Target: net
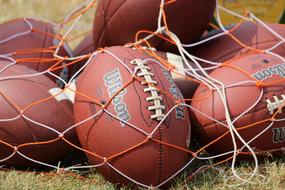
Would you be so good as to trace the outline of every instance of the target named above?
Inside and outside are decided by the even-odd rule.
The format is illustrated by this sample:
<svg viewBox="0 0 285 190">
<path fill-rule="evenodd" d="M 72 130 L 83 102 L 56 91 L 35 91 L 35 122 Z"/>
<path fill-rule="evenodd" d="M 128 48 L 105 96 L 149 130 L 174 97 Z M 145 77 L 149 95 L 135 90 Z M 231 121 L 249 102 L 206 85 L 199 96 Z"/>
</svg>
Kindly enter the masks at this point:
<svg viewBox="0 0 285 190">
<path fill-rule="evenodd" d="M 207 35 L 198 42 L 191 44 L 185 44 L 173 33 L 169 29 L 164 8 L 176 2 L 172 0 L 167 1 L 161 0 L 161 7 L 158 15 L 158 26 L 156 31 L 148 31 L 143 29 L 137 32 L 134 42 L 126 43 L 126 47 L 133 48 L 150 55 L 153 59 L 141 60 L 158 64 L 179 78 L 203 87 L 206 96 L 214 91 L 215 99 L 220 100 L 223 121 L 215 118 L 215 114 L 209 114 L 205 109 L 195 106 L 195 102 L 200 102 L 208 97 L 195 97 L 172 99 L 174 105 L 161 119 L 151 132 L 146 131 L 137 126 L 122 119 L 109 111 L 108 106 L 121 92 L 135 81 L 147 84 L 166 96 L 174 98 L 163 90 L 155 86 L 144 78 L 137 77 L 135 72 L 119 58 L 104 48 L 100 48 L 92 53 L 80 56 L 64 56 L 60 54 L 60 50 L 68 40 L 70 35 L 86 12 L 91 10 L 97 1 L 87 1 L 77 8 L 64 19 L 58 23 L 49 22 L 55 30 L 55 34 L 35 29 L 28 18 L 24 19 L 28 29 L 0 40 L 0 45 L 29 34 L 36 33 L 56 39 L 58 44 L 48 47 L 23 50 L 0 55 L 2 61 L 9 62 L 1 69 L 0 74 L 17 65 L 29 62 L 56 62 L 47 69 L 35 74 L 17 74 L 1 77 L 0 81 L 11 80 L 22 80 L 31 79 L 40 75 L 45 75 L 55 79 L 62 88 L 55 91 L 49 96 L 33 102 L 25 106 L 17 105 L 5 91 L 1 92 L 1 98 L 17 109 L 17 115 L 10 118 L 4 117 L 0 118 L 0 122 L 12 122 L 21 118 L 32 123 L 39 128 L 52 131 L 54 137 L 40 141 L 29 141 L 16 144 L 0 139 L 1 144 L 11 150 L 10 154 L 0 159 L 4 163 L 17 155 L 29 161 L 61 171 L 70 171 L 95 168 L 107 165 L 114 171 L 134 183 L 144 187 L 151 187 L 134 179 L 121 171 L 113 165 L 111 161 L 124 155 L 150 142 L 156 143 L 189 154 L 188 162 L 165 180 L 161 181 L 156 187 L 161 187 L 187 168 L 190 170 L 188 180 L 207 169 L 214 169 L 222 163 L 230 162 L 233 176 L 227 176 L 226 181 L 234 178 L 238 179 L 238 184 L 250 183 L 254 177 L 259 176 L 258 171 L 259 164 L 257 155 L 282 151 L 285 140 L 285 129 L 281 127 L 284 121 L 282 117 L 282 109 L 284 105 L 284 95 L 276 90 L 275 94 L 268 93 L 268 89 L 282 86 L 284 75 L 284 57 L 275 49 L 282 48 L 285 38 L 275 28 L 258 18 L 245 8 L 244 14 L 241 15 L 225 8 L 217 0 L 216 17 L 217 25 L 211 24 L 215 28 L 220 30 L 216 33 Z M 142 141 L 122 151 L 107 157 L 83 148 L 66 137 L 72 130 L 95 118 L 102 113 L 106 114 L 145 136 Z M 190 114 L 197 114 L 217 126 L 223 126 L 223 132 L 206 144 L 188 149 L 169 142 L 152 137 L 159 129 L 163 122 L 176 108 L 181 106 L 190 110 Z M 76 77 L 89 65 L 91 60 L 102 53 L 106 53 L 121 63 L 129 72 L 130 80 L 125 83 L 103 104 L 100 100 L 94 99 L 88 94 L 78 91 L 75 84 Z M 48 103 L 50 99 L 60 99 L 64 96 L 73 102 L 75 94 L 83 96 L 100 108 L 91 116 L 79 122 L 68 126 L 63 130 L 59 130 L 29 116 L 26 111 L 35 106 Z M 68 146 L 83 152 L 101 161 L 95 165 L 75 165 L 64 167 L 58 164 L 54 165 L 29 156 L 21 149 L 25 148 L 50 144 L 61 140 Z M 246 53 L 232 57 L 223 61 L 209 60 L 191 53 L 192 49 L 226 36 Z M 274 43 L 263 49 L 258 46 L 252 47 L 242 41 L 239 36 L 235 36 L 235 32 L 247 22 L 253 23 L 261 28 L 270 36 L 275 39 Z M 235 88 L 240 89 L 245 86 L 249 86 L 257 91 L 255 99 L 246 108 L 241 110 L 237 115 L 233 115 L 231 95 L 228 91 Z M 177 65 L 160 56 L 150 42 L 151 38 L 160 38 L 177 47 L 184 67 L 178 69 Z M 274 65 L 261 69 L 259 73 L 252 73 L 242 64 L 235 64 L 249 56 L 255 56 L 262 57 L 262 60 L 274 60 Z M 249 154 L 254 161 L 254 166 L 249 173 L 239 173 L 236 168 L 238 157 Z M 252 145 L 255 142 L 264 137 L 271 130 L 275 135 L 275 148 L 263 150 Z M 219 76 L 210 74 L 216 70 L 226 70 L 229 69 L 237 75 L 247 76 L 242 79 L 231 83 L 221 80 Z M 240 23 L 229 28 L 224 25 L 220 16 L 221 12 L 234 15 L 240 19 Z M 262 108 L 267 111 L 270 117 L 257 117 L 253 122 L 247 123 L 238 122 L 245 119 L 248 113 L 253 113 Z M 229 150 L 222 152 L 207 154 L 208 148 L 215 145 L 220 146 L 226 136 L 231 146 Z M 26 58 L 14 58 L 13 55 L 28 55 L 36 52 L 49 53 L 54 55 L 50 58 L 34 57 Z M 87 59 L 86 63 L 76 72 L 72 76 L 66 77 L 65 68 L 71 68 L 80 62 Z M 242 131 L 263 125 L 261 130 L 253 130 L 257 132 L 248 138 Z M 266 107 L 259 107 L 265 101 Z M 139 37 L 143 35 L 148 34 L 144 39 Z M 279 25 L 281 31 L 285 26 Z M 56 75 L 54 71 L 61 71 Z M 64 30 L 63 36 L 59 34 Z M 200 163 L 198 169 L 196 162 Z"/>
</svg>

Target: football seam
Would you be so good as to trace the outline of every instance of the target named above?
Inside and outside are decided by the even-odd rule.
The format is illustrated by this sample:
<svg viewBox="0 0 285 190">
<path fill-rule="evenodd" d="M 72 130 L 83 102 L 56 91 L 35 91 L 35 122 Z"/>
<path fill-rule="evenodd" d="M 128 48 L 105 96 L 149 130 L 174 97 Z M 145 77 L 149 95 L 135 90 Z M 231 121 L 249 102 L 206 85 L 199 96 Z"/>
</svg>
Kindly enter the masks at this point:
<svg viewBox="0 0 285 190">
<path fill-rule="evenodd" d="M 27 127 L 30 131 L 32 137 L 35 142 L 39 140 L 41 141 L 42 140 L 38 139 L 36 134 L 37 134 L 33 128 L 30 124 L 32 124 L 31 122 L 29 125 L 29 123 L 25 118 L 21 116 L 22 117 L 20 117 L 23 122 L 24 123 L 25 123 Z M 8 102 L 7 103 L 12 107 L 13 111 L 14 109 L 16 113 L 20 114 L 20 111 L 19 113 L 17 108 L 16 108 Z M 16 70 L 15 72 L 20 74 L 20 73 L 22 74 L 21 70 L 19 73 L 19 70 Z M 28 68 L 24 67 L 26 68 L 25 69 L 30 70 L 32 69 Z M 37 83 L 36 81 L 32 80 L 31 81 L 31 82 L 35 82 Z M 30 81 L 29 79 L 28 81 Z"/>
<path fill-rule="evenodd" d="M 263 107 L 253 109 L 253 110 L 248 112 L 243 115 L 244 116 L 246 116 L 250 114 L 254 114 L 259 112 L 260 111 L 264 111 L 267 107 L 265 106 L 261 106 Z M 238 116 L 244 112 L 240 112 L 242 113 L 238 113 L 231 115 L 231 119 L 233 120 L 234 119 Z M 225 122 L 226 120 L 225 118 L 221 118 L 219 119 L 213 118 L 219 121 L 220 122 Z M 217 124 L 217 123 L 213 121 L 214 122 L 211 122 L 204 126 L 207 127 L 210 125 Z M 239 121 L 238 119 L 237 121 Z"/>
<path fill-rule="evenodd" d="M 159 154 L 158 171 L 158 183 L 161 183 L 163 176 L 162 176 L 164 169 L 164 158 L 165 160 L 164 146 L 160 143 L 159 142 L 158 152 L 159 150 Z M 161 86 L 163 90 L 166 90 L 164 85 L 160 78 L 159 76 L 158 78 L 159 71 L 157 71 L 155 65 L 154 67 L 152 66 L 151 68 L 154 75 L 153 77 L 155 81 L 160 82 L 160 86 Z M 159 140 L 161 141 L 163 140 L 164 132 L 163 134 L 163 129 L 161 126 L 158 128 L 159 136 Z M 165 102 L 170 108 L 167 97 L 165 97 L 163 93 L 163 98 L 164 96 L 165 98 Z M 163 74 L 162 75 L 164 78 Z M 170 118 L 171 120 L 171 117 Z"/>
<path fill-rule="evenodd" d="M 105 36 L 106 42 L 108 41 L 108 37 L 104 34 L 106 34 L 107 28 L 110 22 L 117 12 L 126 4 L 127 0 L 126 0 L 116 9 L 112 15 L 111 14 L 109 18 L 107 21 L 106 16 L 109 11 L 110 4 L 112 3 L 112 0 L 111 0 L 107 6 L 106 14 L 104 16 L 104 21 L 105 19 L 104 26 L 103 28 L 102 26 L 102 30 L 99 35 L 97 39 L 98 39 L 97 42 L 96 46 L 98 49 L 98 45 L 101 44 L 102 38 Z M 96 27 L 95 24 L 94 27 Z M 109 43 L 107 43 L 105 43 L 107 44 Z M 103 7 L 104 9 L 104 6 Z M 94 42 L 94 39 L 93 40 Z"/>
<path fill-rule="evenodd" d="M 37 135 L 36 137 L 36 133 L 33 129 L 34 127 L 30 125 L 28 121 L 23 117 L 21 116 L 22 121 L 25 123 L 26 123 L 28 129 L 29 128 L 31 130 L 34 142 L 35 141 L 39 141 L 40 140 L 41 142 L 41 139 L 38 139 Z M 44 87 L 43 89 L 44 86 L 47 87 L 46 84 L 43 83 L 34 79 L 30 79 L 32 80 L 26 80 L 32 83 L 35 83 L 33 84 L 39 87 L 37 88 L 40 88 L 45 91 L 47 90 Z M 7 101 L 6 101 L 16 113 L 18 113 L 17 109 Z M 59 107 L 61 107 L 61 109 L 66 110 L 63 105 L 59 102 L 55 102 L 59 104 Z M 35 72 L 34 70 L 25 66 L 21 66 L 24 67 L 25 67 L 26 70 L 32 70 L 30 71 Z M 19 74 L 22 74 L 22 72 L 18 72 L 21 70 L 16 70 L 15 72 Z M 57 130 L 60 132 L 65 131 L 63 130 Z M 72 117 L 70 113 L 69 115 L 66 111 L 66 114 L 71 116 Z M 51 133 L 54 135 L 56 135 L 56 133 Z M 31 109 L 27 109 L 27 111 L 29 110 Z M 34 125 L 38 126 L 37 124 Z M 31 123 L 32 125 L 34 124 L 32 123 Z"/>
<path fill-rule="evenodd" d="M 244 116 L 249 116 L 247 115 L 258 113 L 262 111 L 268 111 L 267 108 L 267 106 L 262 106 L 259 104 L 257 104 L 255 108 L 252 110 L 243 115 Z M 214 127 L 214 124 L 217 124 L 213 121 L 211 122 L 206 125 L 202 127 L 196 127 L 196 129 L 203 130 L 204 127 L 208 128 L 209 127 Z M 232 118 L 236 118 L 238 116 L 243 113 L 243 112 L 241 113 L 237 113 L 233 115 L 232 114 Z M 268 95 L 266 94 L 264 94 L 264 97 L 260 103 L 266 102 L 263 100 L 266 99 L 267 99 Z M 224 118 L 220 119 L 215 119 L 221 122 L 225 122 L 227 120 Z M 203 115 L 199 114 L 200 117 L 204 117 Z M 200 106 L 200 110 L 201 108 L 201 104 L 199 104 Z M 198 118 L 195 120 L 199 120 Z M 239 121 L 238 119 L 237 121 Z M 219 123 L 218 125 L 220 125 Z M 261 107 L 258 107 L 259 106 Z"/>
<path fill-rule="evenodd" d="M 88 140 L 86 141 L 88 142 L 84 143 L 86 147 L 85 148 L 89 150 L 90 150 L 91 147 L 91 152 L 95 153 L 96 154 L 101 156 L 96 150 L 96 149 L 92 144 L 91 142 L 90 144 Z M 85 138 L 86 136 L 86 139 L 89 139 L 89 134 L 90 133 L 86 132 L 86 127 L 81 125 L 81 126 L 78 127 L 78 131 L 79 129 L 80 131 L 84 136 Z M 88 131 L 92 130 L 92 129 L 97 121 L 96 119 L 99 115 L 95 118 L 92 118 L 95 120 L 90 127 L 90 130 Z M 96 158 L 98 157 L 92 155 L 87 152 L 84 153 L 88 155 L 89 155 L 94 159 L 99 159 L 101 158 Z M 93 111 L 93 109 L 90 109 L 90 110 L 93 115 L 97 113 L 95 113 Z M 94 106 L 95 111 L 96 109 L 96 108 L 93 104 L 89 104 L 89 106 Z"/>
<path fill-rule="evenodd" d="M 143 106 L 142 102 L 144 102 L 144 100 L 141 100 L 141 96 L 140 96 L 136 86 L 135 82 L 133 82 L 133 87 L 135 92 L 139 98 L 138 98 L 139 100 L 140 108 L 142 108 L 142 104 Z M 152 123 L 151 125 L 152 121 L 151 123 L 152 120 L 151 119 L 149 123 L 148 121 L 145 117 L 145 115 L 142 110 L 142 109 L 139 109 L 141 116 L 146 125 L 151 127 Z M 143 107 L 143 110 L 146 109 L 147 111 L 147 108 Z M 140 83 L 139 86 L 141 86 Z"/>
<path fill-rule="evenodd" d="M 88 75 L 89 71 L 90 73 L 94 64 L 91 64 L 91 62 L 95 62 L 104 55 L 104 51 L 99 53 L 97 53 L 99 54 L 95 56 L 90 59 L 85 63 L 86 65 L 85 69 L 84 69 L 78 77 L 78 81 L 76 87 L 77 85 L 77 89 L 80 89 L 82 84 L 86 79 L 87 81 L 87 77 L 82 78 L 82 77 L 79 76 L 83 76 Z M 76 94 L 75 98 L 76 97 L 77 101 L 79 100 L 78 98 L 83 96 L 77 93 Z M 90 100 L 90 102 L 94 103 L 94 101 Z M 87 99 L 86 102 L 89 102 Z"/>
<path fill-rule="evenodd" d="M 158 146 L 157 150 L 158 152 L 158 166 L 157 179 L 156 179 L 159 184 L 162 180 L 163 176 L 162 176 L 164 168 L 164 149 L 163 145 L 159 143 Z M 160 126 L 158 129 L 159 140 L 162 141 L 163 139 L 163 128 Z M 163 84 L 160 80 L 160 78 L 159 77 L 155 77 L 157 76 L 157 72 L 154 66 L 153 68 L 151 64 L 151 67 L 152 73 L 155 75 L 152 77 L 157 78 L 157 79 L 154 80 L 157 81 L 158 78 L 160 82 L 162 84 Z M 141 98 L 139 95 L 139 93 L 136 87 L 136 84 L 134 83 L 133 82 L 133 86 L 139 98 L 140 102 L 145 102 L 147 105 L 148 103 L 144 101 L 146 100 L 141 100 Z M 149 123 L 144 117 L 142 117 L 146 124 L 151 127 L 153 124 L 153 120 L 151 119 Z M 131 56 L 133 60 L 134 59 L 137 57 L 128 49 L 125 50 L 130 54 L 130 58 Z M 143 90 L 145 87 L 143 85 L 140 84 L 138 85 L 142 87 Z M 140 111 L 143 116 L 141 108 Z M 164 85 L 163 88 L 164 90 Z M 139 81 L 138 83 L 140 83 Z M 143 109 L 145 109 L 144 107 Z"/>
<path fill-rule="evenodd" d="M 162 175 L 164 167 L 164 148 L 162 144 L 160 142 L 159 145 L 159 150 L 158 148 L 159 155 L 158 176 L 158 183 L 161 183 L 162 179 Z M 159 140 L 162 141 L 163 139 L 163 129 L 161 126 L 158 128 L 159 134 Z"/>
<path fill-rule="evenodd" d="M 260 100 L 250 111 L 246 112 L 243 116 L 250 114 L 258 113 L 261 110 L 267 109 L 267 105 L 263 105 L 264 103 L 266 104 L 266 101 L 265 101 L 268 97 L 269 95 L 266 93 L 272 93 L 273 91 L 273 95 L 277 95 L 274 92 L 274 90 L 267 89 L 266 92 Z M 195 120 L 200 120 L 204 118 L 210 119 L 200 113 L 196 114 L 195 115 L 196 111 L 194 111 L 194 114 L 197 119 Z M 225 122 L 226 120 L 226 118 L 217 118 L 214 116 L 215 114 L 216 113 L 212 112 L 212 116 L 208 115 L 210 117 L 211 117 L 220 122 Z M 236 113 L 234 114 L 230 113 L 232 121 L 234 119 L 250 107 L 248 107 L 242 112 Z M 215 121 L 211 120 L 211 121 L 204 125 L 203 124 L 203 128 L 205 127 L 209 127 L 210 125 L 217 124 Z M 193 107 L 201 111 L 202 109 L 202 105 L 203 104 L 199 103 Z M 196 93 L 200 93 L 198 95 L 202 93 L 201 89 L 199 92 L 197 89 Z M 215 99 L 213 94 L 212 96 L 211 94 L 211 98 Z M 212 105 L 212 109 L 215 109 L 214 105 L 213 107 Z M 196 127 L 199 128 L 201 127 Z M 220 125 L 219 123 L 218 125 Z"/>
<path fill-rule="evenodd" d="M 240 52 L 246 50 L 250 51 L 252 50 L 243 47 L 240 47 L 230 50 L 230 52 L 227 52 L 226 55 L 220 55 L 220 56 L 215 58 L 213 61 L 218 61 L 222 59 L 223 59 L 223 57 L 231 55 L 235 53 L 239 53 L 239 54 L 243 55 L 243 52 Z M 256 42 L 254 44 L 250 45 L 244 44 L 250 47 L 258 49 L 256 48 L 259 48 L 256 46 L 260 46 L 259 47 L 267 44 L 270 43 L 275 42 L 276 44 L 276 40 L 266 40 L 268 41 Z M 283 47 L 284 45 L 282 44 L 277 47 Z M 261 49 L 265 49 L 265 50 L 269 48 L 263 48 Z M 276 49 L 275 47 L 274 51 Z"/>
<path fill-rule="evenodd" d="M 157 179 L 156 179 L 159 184 L 162 180 L 163 176 L 162 177 L 164 166 L 164 149 L 163 145 L 159 143 L 158 146 L 157 150 L 158 152 L 158 165 Z M 153 125 L 153 121 L 152 119 L 148 121 L 144 116 L 144 115 L 141 109 L 140 108 L 140 112 L 142 116 L 143 121 L 147 124 L 145 125 L 147 125 L 151 127 Z M 138 90 L 135 83 L 133 83 L 133 86 L 135 90 L 135 92 L 139 98 L 140 104 L 141 105 L 142 105 L 142 101 L 143 102 L 146 100 L 141 100 Z M 161 126 L 158 129 L 159 140 L 162 141 L 163 139 L 163 127 L 162 129 Z M 157 75 L 157 71 L 156 71 L 155 67 L 151 67 L 152 72 L 153 70 L 154 76 L 156 78 L 160 81 L 160 83 L 163 85 L 159 77 L 156 77 L 155 76 Z M 131 51 L 127 51 L 133 59 L 135 59 L 135 55 L 133 55 Z M 145 88 L 143 85 L 139 84 L 140 87 L 141 85 L 143 90 Z M 148 104 L 147 101 L 146 104 Z M 164 90 L 164 85 L 163 88 Z M 145 109 L 144 107 L 143 109 Z M 155 74 L 156 72 L 156 75 Z"/>
<path fill-rule="evenodd" d="M 99 36 L 98 36 L 96 41 L 97 43 L 95 47 L 96 48 L 98 48 L 99 44 L 101 44 L 101 42 L 102 36 L 105 31 L 108 24 L 109 20 L 107 20 L 106 16 L 108 12 L 110 5 L 112 2 L 112 0 L 111 0 L 107 3 L 106 10 L 104 13 L 104 27 L 101 27 L 101 31 L 99 32 Z M 105 11 L 105 5 L 103 0 L 102 6 Z M 93 36 L 93 42 L 94 40 L 94 34 Z"/>
<path fill-rule="evenodd" d="M 48 35 L 44 34 L 43 44 L 42 45 L 42 49 L 46 47 L 45 46 L 47 41 L 47 36 Z M 39 61 L 37 67 L 37 69 L 36 70 L 40 72 L 42 72 L 39 70 L 40 68 L 41 63 L 42 65 L 42 61 Z M 47 33 L 48 33 L 48 30 L 49 28 L 46 24 L 44 25 L 45 27 L 44 31 Z M 44 55 L 44 52 L 42 51 L 39 58 L 42 59 Z M 42 35 L 41 33 L 40 35 Z"/>
<path fill-rule="evenodd" d="M 158 171 L 159 177 L 158 175 L 158 180 L 159 184 L 161 181 L 162 183 L 164 170 L 165 152 L 165 146 L 161 144 L 159 144 L 159 166 Z M 153 77 L 159 84 L 160 82 L 160 88 L 166 91 L 168 90 L 165 86 L 163 82 L 159 76 L 159 74 L 162 74 L 162 77 L 165 78 L 165 76 L 163 75 L 161 70 L 154 66 L 153 65 L 152 70 L 154 75 Z M 164 98 L 163 104 L 167 107 L 170 108 L 171 106 L 171 102 L 173 102 L 168 100 L 170 99 L 167 95 L 163 94 L 162 95 L 163 99 Z M 164 128 L 160 126 L 158 129 L 159 135 L 159 140 L 162 141 L 164 140 L 164 134 L 163 132 Z M 164 123 L 165 127 L 169 126 L 169 123 L 170 125 L 172 119 L 171 114 L 170 113 L 163 123 Z M 178 88 L 177 85 L 176 88 Z M 167 109 L 166 112 L 168 111 Z"/>
<path fill-rule="evenodd" d="M 196 127 L 195 128 L 202 132 L 203 132 L 204 135 L 205 133 L 208 138 L 209 138 L 209 137 L 205 131 L 204 127 L 205 128 L 209 128 L 216 127 L 216 125 L 221 125 L 214 122 L 212 122 L 202 127 L 201 126 L 199 123 L 199 127 L 198 125 L 194 125 L 198 127 Z M 257 113 L 266 111 L 267 110 L 263 108 L 267 108 L 265 107 L 263 107 L 257 110 L 254 110 L 243 115 L 244 116 L 249 116 L 251 114 L 255 114 Z M 227 120 L 223 118 L 222 120 L 217 120 L 221 122 L 225 122 Z M 225 133 L 221 133 L 219 129 L 219 135 L 223 135 Z M 237 116 L 240 114 L 236 114 L 234 115 L 233 116 L 233 117 Z M 224 127 L 226 130 L 225 126 L 221 126 Z M 239 121 L 238 119 L 237 122 Z M 238 129 L 237 127 L 236 129 Z"/>
</svg>

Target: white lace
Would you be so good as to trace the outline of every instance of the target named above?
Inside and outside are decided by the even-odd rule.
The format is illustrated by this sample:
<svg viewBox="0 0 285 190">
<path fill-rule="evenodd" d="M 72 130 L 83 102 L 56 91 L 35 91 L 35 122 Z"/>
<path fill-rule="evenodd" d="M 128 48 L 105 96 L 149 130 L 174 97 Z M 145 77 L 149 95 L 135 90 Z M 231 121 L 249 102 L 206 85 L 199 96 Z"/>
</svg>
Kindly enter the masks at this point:
<svg viewBox="0 0 285 190">
<path fill-rule="evenodd" d="M 271 103 L 270 99 L 268 99 L 266 100 L 267 104 L 267 108 L 272 116 L 273 113 L 274 115 L 274 111 L 278 109 L 278 113 L 282 113 L 282 109 L 285 105 L 285 95 L 281 95 L 282 100 L 280 100 L 277 96 L 273 96 L 274 101 L 272 102 Z"/>
<path fill-rule="evenodd" d="M 147 103 L 148 102 L 153 101 L 154 105 L 148 107 L 148 110 L 151 111 L 155 112 L 155 113 L 151 115 L 151 119 L 155 119 L 158 121 L 162 120 L 165 116 L 165 114 L 163 114 L 164 109 L 165 111 L 165 106 L 162 105 L 162 98 L 163 97 L 159 96 L 159 92 L 158 88 L 153 87 L 157 85 L 157 82 L 151 78 L 155 75 L 154 74 L 150 72 L 151 68 L 145 65 L 148 63 L 139 59 L 136 59 L 130 62 L 130 63 L 134 65 L 134 64 L 138 66 L 135 67 L 136 74 L 139 77 L 144 77 L 145 80 L 140 83 L 143 85 L 148 85 L 147 88 L 144 89 L 144 92 L 149 93 L 152 95 L 146 98 Z"/>
</svg>

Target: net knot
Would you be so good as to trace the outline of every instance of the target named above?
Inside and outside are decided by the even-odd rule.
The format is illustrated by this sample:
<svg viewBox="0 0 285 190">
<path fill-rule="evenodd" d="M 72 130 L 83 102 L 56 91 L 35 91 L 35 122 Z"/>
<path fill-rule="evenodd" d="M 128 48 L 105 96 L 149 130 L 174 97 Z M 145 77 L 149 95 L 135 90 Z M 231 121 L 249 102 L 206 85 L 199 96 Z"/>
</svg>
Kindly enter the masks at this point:
<svg viewBox="0 0 285 190">
<path fill-rule="evenodd" d="M 258 88 L 262 88 L 264 85 L 262 81 L 256 81 L 256 85 Z"/>
</svg>

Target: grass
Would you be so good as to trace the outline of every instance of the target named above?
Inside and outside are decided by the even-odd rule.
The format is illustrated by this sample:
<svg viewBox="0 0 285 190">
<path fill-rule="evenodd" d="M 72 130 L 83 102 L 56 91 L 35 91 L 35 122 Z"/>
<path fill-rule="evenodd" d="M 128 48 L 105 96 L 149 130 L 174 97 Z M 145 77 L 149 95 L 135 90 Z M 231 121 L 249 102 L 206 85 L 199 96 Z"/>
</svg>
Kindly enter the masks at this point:
<svg viewBox="0 0 285 190">
<path fill-rule="evenodd" d="M 255 184 L 249 184 L 241 185 L 237 180 L 225 180 L 225 176 L 231 176 L 232 174 L 228 165 L 222 165 L 218 167 L 218 171 L 213 169 L 207 171 L 195 176 L 192 180 L 187 180 L 187 173 L 183 176 L 176 180 L 171 189 L 182 189 L 207 190 L 214 189 L 225 190 L 232 189 L 231 185 L 239 185 L 233 189 L 253 190 L 257 189 L 262 190 L 272 189 L 273 190 L 285 189 L 285 167 L 284 160 L 280 159 L 276 159 L 275 161 L 269 161 L 267 160 L 262 164 L 260 166 L 258 175 L 252 180 Z M 91 172 L 87 175 L 83 176 L 78 176 L 74 174 L 55 174 L 54 172 L 46 173 L 25 172 L 13 170 L 0 170 L 0 189 L 9 189 L 14 190 L 21 189 L 36 189 L 41 190 L 58 189 L 62 190 L 77 189 L 87 190 L 92 189 L 104 189 L 109 190 L 116 189 L 113 185 L 103 179 L 100 175 L 95 172 Z M 249 172 L 249 168 L 253 166 L 248 162 L 244 162 L 237 167 L 238 172 L 242 173 Z"/>
<path fill-rule="evenodd" d="M 43 189 L 47 190 L 54 189 L 66 190 L 73 189 L 80 189 L 84 190 L 95 189 L 116 189 L 113 185 L 106 181 L 96 172 L 89 172 L 88 175 L 80 176 L 65 174 L 55 174 L 52 172 L 48 173 L 24 172 L 10 169 L 12 170 L 0 170 L 0 190 L 5 189 L 17 190 L 28 189 Z M 56 21 L 63 19 L 68 13 L 83 2 L 83 0 L 0 0 L 0 23 L 14 18 L 27 16 L 32 17 L 39 17 Z M 191 173 L 188 172 L 174 183 L 172 189 L 192 189 L 199 190 L 222 189 L 220 190 L 232 189 L 228 184 L 241 184 L 236 181 L 231 181 L 227 184 L 224 176 L 231 176 L 231 171 L 229 165 L 224 164 L 217 167 L 218 171 L 213 169 L 203 172 L 196 176 L 191 180 L 186 180 Z M 242 189 L 253 190 L 257 189 L 261 190 L 270 189 L 285 189 L 285 159 L 281 157 L 282 158 L 265 159 L 259 168 L 259 175 L 253 180 L 254 184 L 244 184 L 234 188 L 236 189 Z M 94 13 L 94 9 L 87 13 L 72 34 L 73 35 L 77 35 L 85 31 L 91 30 L 92 26 L 92 21 Z M 252 167 L 251 162 L 244 162 L 239 164 L 237 168 L 240 173 L 245 173 Z M 72 43 L 72 48 L 79 42 L 81 38 Z"/>
<path fill-rule="evenodd" d="M 12 170 L 8 172 L 0 171 L 0 189 L 22 190 L 31 189 L 43 190 L 56 189 L 66 190 L 77 189 L 87 190 L 92 189 L 114 189 L 114 187 L 109 183 L 103 180 L 101 176 L 97 175 L 88 176 L 88 178 L 80 179 L 75 178 L 77 177 L 66 175 L 61 174 L 56 175 L 46 174 L 36 174 L 31 172 L 29 173 L 21 173 Z"/>
<path fill-rule="evenodd" d="M 188 184 L 190 188 L 195 189 L 203 190 L 214 189 L 220 189 L 224 190 L 234 188 L 231 186 L 236 185 L 235 189 L 243 189 L 252 190 L 257 189 L 261 190 L 270 189 L 285 189 L 285 171 L 284 173 L 285 166 L 283 162 L 278 161 L 270 162 L 268 161 L 260 165 L 259 172 L 257 176 L 252 180 L 255 183 L 251 184 L 248 183 L 244 185 L 240 185 L 240 181 L 228 179 L 228 180 L 225 179 L 225 175 L 228 177 L 232 175 L 232 173 L 228 166 L 225 165 L 218 168 L 222 171 L 219 173 L 215 172 L 215 170 L 210 170 L 198 176 L 196 179 L 194 177 L 193 183 Z M 237 169 L 241 175 L 245 173 L 250 171 L 248 170 L 253 166 L 249 163 L 242 163 Z M 242 177 L 246 179 L 246 176 L 242 176 Z"/>
</svg>

